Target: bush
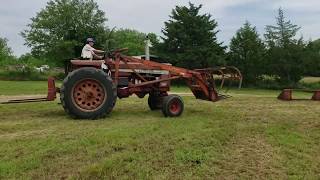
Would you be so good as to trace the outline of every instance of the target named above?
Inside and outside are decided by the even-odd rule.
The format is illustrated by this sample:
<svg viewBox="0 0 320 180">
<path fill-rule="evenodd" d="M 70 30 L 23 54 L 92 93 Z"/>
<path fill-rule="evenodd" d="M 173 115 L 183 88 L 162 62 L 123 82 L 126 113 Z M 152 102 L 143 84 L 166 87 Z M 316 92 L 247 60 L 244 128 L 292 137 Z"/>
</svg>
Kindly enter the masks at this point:
<svg viewBox="0 0 320 180">
<path fill-rule="evenodd" d="M 55 63 L 51 62 L 44 58 L 36 58 L 30 54 L 28 53 L 24 55 L 23 55 L 19 58 L 12 57 L 10 58 L 2 59 L 0 62 L 0 80 L 46 80 L 50 76 L 56 77 L 59 79 L 63 79 L 64 75 L 64 71 L 58 68 L 54 68 L 50 70 L 48 70 L 44 72 L 40 72 L 35 69 L 36 67 L 40 67 L 43 65 L 47 65 L 50 67 L 55 67 Z"/>
<path fill-rule="evenodd" d="M 256 88 L 270 89 L 277 90 L 287 88 L 305 88 L 305 85 L 300 82 L 296 83 L 292 82 L 285 82 L 281 80 L 279 76 L 273 76 L 263 75 L 259 77 L 254 86 Z M 249 85 L 249 87 L 252 87 L 254 85 Z"/>
<path fill-rule="evenodd" d="M 3 70 L 5 69 L 0 70 L 0 80 L 12 80 L 27 81 L 31 80 L 36 81 L 41 81 L 45 80 L 45 82 L 48 78 L 49 77 L 54 77 L 57 79 L 63 79 L 64 77 L 64 73 L 55 71 L 39 72 L 36 71 L 30 68 L 26 68 L 23 70 Z"/>
</svg>

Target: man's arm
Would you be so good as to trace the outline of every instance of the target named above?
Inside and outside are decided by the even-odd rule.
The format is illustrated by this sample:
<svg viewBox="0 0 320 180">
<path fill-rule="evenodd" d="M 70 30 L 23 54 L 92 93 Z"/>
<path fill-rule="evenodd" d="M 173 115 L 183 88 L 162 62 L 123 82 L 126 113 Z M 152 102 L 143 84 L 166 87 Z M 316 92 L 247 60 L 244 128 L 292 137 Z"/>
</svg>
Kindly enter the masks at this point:
<svg viewBox="0 0 320 180">
<path fill-rule="evenodd" d="M 91 51 L 92 55 L 94 59 L 103 59 L 103 56 L 100 56 L 95 53 L 103 53 L 104 51 L 99 50 L 95 50 L 95 49 Z"/>
<path fill-rule="evenodd" d="M 105 53 L 105 51 L 99 50 L 94 49 L 93 52 L 96 53 Z"/>
<path fill-rule="evenodd" d="M 93 59 L 103 59 L 103 56 L 100 56 L 95 53 L 101 54 L 99 53 L 104 53 L 104 51 L 100 50 L 96 50 L 95 48 L 91 47 L 90 46 L 90 50 L 93 57 Z"/>
</svg>

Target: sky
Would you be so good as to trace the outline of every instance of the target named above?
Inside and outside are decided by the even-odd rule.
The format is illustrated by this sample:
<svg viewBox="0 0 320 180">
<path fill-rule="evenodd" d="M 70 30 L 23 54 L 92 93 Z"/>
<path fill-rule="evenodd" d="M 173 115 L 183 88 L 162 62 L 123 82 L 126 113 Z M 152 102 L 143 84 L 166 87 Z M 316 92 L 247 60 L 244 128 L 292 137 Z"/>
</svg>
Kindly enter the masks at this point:
<svg viewBox="0 0 320 180">
<path fill-rule="evenodd" d="M 119 28 L 131 28 L 146 33 L 153 32 L 161 36 L 161 30 L 164 26 L 164 22 L 169 20 L 169 16 L 173 8 L 177 5 L 187 5 L 189 1 L 197 5 L 203 4 L 202 13 L 209 13 L 218 23 L 218 28 L 220 31 L 217 38 L 227 46 L 231 39 L 239 28 L 248 20 L 252 25 L 256 26 L 261 38 L 264 33 L 265 26 L 275 24 L 275 19 L 278 8 L 284 9 L 287 19 L 302 27 L 298 36 L 303 36 L 305 40 L 315 40 L 320 38 L 320 0 L 96 0 L 100 9 L 104 11 L 108 20 L 106 24 L 110 28 L 114 27 Z M 19 33 L 27 28 L 27 24 L 31 23 L 30 18 L 35 17 L 37 13 L 46 6 L 48 0 L 0 0 L 1 4 L 0 9 L 0 37 L 8 38 L 8 45 L 12 48 L 14 55 L 19 56 L 30 51 L 30 49 L 24 45 L 24 40 Z"/>
</svg>

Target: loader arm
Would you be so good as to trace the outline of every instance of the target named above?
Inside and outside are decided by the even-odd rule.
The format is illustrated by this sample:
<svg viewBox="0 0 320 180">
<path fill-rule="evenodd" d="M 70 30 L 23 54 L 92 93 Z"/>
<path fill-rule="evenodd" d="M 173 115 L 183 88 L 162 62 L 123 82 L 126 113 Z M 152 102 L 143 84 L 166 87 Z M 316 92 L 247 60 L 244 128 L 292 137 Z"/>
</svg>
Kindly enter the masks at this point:
<svg viewBox="0 0 320 180">
<path fill-rule="evenodd" d="M 183 68 L 173 66 L 152 61 L 148 60 L 143 60 L 128 56 L 127 56 L 120 54 L 116 54 L 115 64 L 119 64 L 120 60 L 126 63 L 130 62 L 134 62 L 143 64 L 150 67 L 159 68 L 159 69 L 169 71 L 171 76 L 173 76 L 166 79 L 162 79 L 161 81 L 166 81 L 180 78 L 185 79 L 186 82 L 188 86 L 191 90 L 194 96 L 198 99 L 206 100 L 211 101 L 217 101 L 221 99 L 222 98 L 218 96 L 217 90 L 216 92 L 213 81 L 213 77 L 210 73 L 210 71 L 206 71 L 202 69 L 201 71 L 194 70 L 190 70 Z M 141 85 L 145 85 L 154 83 L 158 83 L 160 81 L 155 80 L 156 81 L 143 82 L 145 83 Z M 138 86 L 142 86 L 140 85 L 136 85 L 135 87 Z M 117 71 L 117 65 L 116 67 L 116 73 Z"/>
</svg>

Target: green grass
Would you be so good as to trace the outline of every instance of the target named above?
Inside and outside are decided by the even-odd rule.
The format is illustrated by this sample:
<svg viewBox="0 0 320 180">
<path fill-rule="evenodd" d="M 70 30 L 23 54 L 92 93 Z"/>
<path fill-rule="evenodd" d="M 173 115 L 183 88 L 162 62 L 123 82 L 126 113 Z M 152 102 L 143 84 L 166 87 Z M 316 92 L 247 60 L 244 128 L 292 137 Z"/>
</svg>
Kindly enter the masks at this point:
<svg viewBox="0 0 320 180">
<path fill-rule="evenodd" d="M 47 88 L 47 82 L 43 81 L 0 81 L 0 95 L 15 95 L 38 94 L 46 94 Z"/>
<path fill-rule="evenodd" d="M 31 95 L 46 94 L 47 92 L 47 81 L 1 81 L 0 79 L 0 96 L 3 95 Z M 56 82 L 57 86 L 58 86 L 62 83 L 60 82 Z"/>
<path fill-rule="evenodd" d="M 185 106 L 185 112 L 181 117 L 172 119 L 163 117 L 160 111 L 153 112 L 149 110 L 145 99 L 141 99 L 134 97 L 118 100 L 114 110 L 110 116 L 104 119 L 92 121 L 85 121 L 73 120 L 65 114 L 61 106 L 55 102 L 9 105 L 0 105 L 0 179 L 134 179 L 320 179 L 320 121 L 319 116 L 320 106 L 319 102 L 307 101 L 281 102 L 276 99 L 277 91 L 245 89 L 240 91 L 233 90 L 229 92 L 235 97 L 215 103 L 197 100 L 190 96 L 184 96 Z M 30 82 L 24 85 L 17 85 L 22 89 L 13 91 L 9 87 L 3 88 L 3 83 L 7 86 L 9 82 L 0 82 L 0 94 L 14 94 L 25 93 L 25 85 L 39 90 L 38 93 L 44 93 L 39 89 L 47 84 L 38 82 Z"/>
</svg>

